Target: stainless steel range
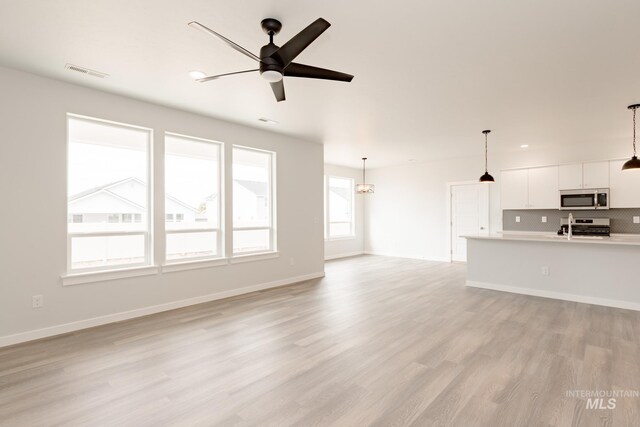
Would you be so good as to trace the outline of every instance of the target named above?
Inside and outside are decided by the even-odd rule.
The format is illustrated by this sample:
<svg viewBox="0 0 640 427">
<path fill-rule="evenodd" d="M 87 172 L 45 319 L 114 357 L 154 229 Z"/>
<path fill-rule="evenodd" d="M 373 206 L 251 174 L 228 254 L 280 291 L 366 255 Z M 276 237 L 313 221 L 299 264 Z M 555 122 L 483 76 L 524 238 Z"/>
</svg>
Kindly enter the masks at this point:
<svg viewBox="0 0 640 427">
<path fill-rule="evenodd" d="M 610 218 L 575 218 L 571 226 L 573 236 L 599 236 L 603 237 L 610 236 Z M 557 235 L 567 235 L 569 231 L 569 218 L 561 218 L 561 227 Z"/>
</svg>

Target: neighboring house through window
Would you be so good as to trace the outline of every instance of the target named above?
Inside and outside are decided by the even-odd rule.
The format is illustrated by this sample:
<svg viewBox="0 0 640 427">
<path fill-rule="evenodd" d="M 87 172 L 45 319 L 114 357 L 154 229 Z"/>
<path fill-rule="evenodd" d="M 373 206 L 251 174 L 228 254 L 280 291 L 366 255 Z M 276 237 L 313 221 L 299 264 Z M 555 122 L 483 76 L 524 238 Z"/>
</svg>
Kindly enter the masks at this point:
<svg viewBox="0 0 640 427">
<path fill-rule="evenodd" d="M 275 251 L 276 247 L 274 181 L 275 169 L 275 153 L 266 151 L 237 146 L 233 147 L 233 253 L 237 255 Z"/>
<path fill-rule="evenodd" d="M 93 271 L 150 264 L 151 237 L 149 228 L 150 200 L 149 185 L 149 150 L 152 130 L 70 115 L 68 119 L 68 211 L 70 218 L 68 226 L 68 271 Z"/>
<path fill-rule="evenodd" d="M 200 260 L 223 257 L 223 234 L 220 220 L 221 216 L 220 193 L 221 195 L 221 144 L 214 141 L 172 134 L 165 134 L 165 178 L 166 258 L 167 262 Z"/>
</svg>

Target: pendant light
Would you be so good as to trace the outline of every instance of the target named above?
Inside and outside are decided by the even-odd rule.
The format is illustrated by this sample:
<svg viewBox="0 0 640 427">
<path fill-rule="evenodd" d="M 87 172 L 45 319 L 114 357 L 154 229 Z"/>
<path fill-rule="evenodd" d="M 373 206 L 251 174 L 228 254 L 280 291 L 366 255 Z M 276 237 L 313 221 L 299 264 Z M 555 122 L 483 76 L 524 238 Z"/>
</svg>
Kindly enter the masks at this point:
<svg viewBox="0 0 640 427">
<path fill-rule="evenodd" d="M 494 178 L 488 173 L 487 160 L 488 162 L 488 153 L 487 144 L 488 134 L 492 131 L 490 130 L 485 130 L 481 132 L 485 135 L 485 173 L 480 177 L 479 181 L 483 183 L 491 183 L 495 182 Z"/>
<path fill-rule="evenodd" d="M 633 112 L 633 157 L 622 165 L 622 170 L 640 170 L 640 161 L 636 155 L 636 109 L 640 108 L 640 104 L 629 105 L 627 109 L 631 109 Z"/>
<path fill-rule="evenodd" d="M 363 159 L 362 157 L 363 163 L 363 176 L 362 183 L 360 184 L 356 184 L 356 193 L 374 193 L 374 189 L 376 187 L 372 184 L 366 184 L 366 174 L 365 176 L 366 168 L 366 162 L 367 158 L 365 156 Z"/>
</svg>

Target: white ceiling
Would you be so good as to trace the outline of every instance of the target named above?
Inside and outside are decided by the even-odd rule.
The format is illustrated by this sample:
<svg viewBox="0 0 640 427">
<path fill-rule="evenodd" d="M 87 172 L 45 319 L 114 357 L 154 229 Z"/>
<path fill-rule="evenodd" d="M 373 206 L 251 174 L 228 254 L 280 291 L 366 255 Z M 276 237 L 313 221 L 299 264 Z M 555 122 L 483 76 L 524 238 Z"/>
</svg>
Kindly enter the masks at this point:
<svg viewBox="0 0 640 427">
<path fill-rule="evenodd" d="M 410 159 L 422 161 L 483 153 L 481 130 L 491 127 L 490 150 L 518 152 L 520 144 L 529 144 L 533 150 L 559 144 L 597 143 L 631 138 L 631 117 L 625 106 L 640 101 L 640 46 L 638 34 L 640 0 L 563 0 L 457 0 L 407 0 L 399 2 L 372 0 L 270 0 L 173 0 L 0 0 L 0 63 L 27 71 L 325 143 L 326 162 L 361 167 L 360 157 L 367 155 L 371 167 L 403 163 Z M 254 73 L 202 84 L 192 81 L 187 74 L 191 69 L 216 74 L 252 68 L 255 64 L 221 42 L 185 25 L 195 19 L 256 53 L 268 41 L 259 24 L 264 17 L 276 17 L 284 26 L 275 43 L 280 45 L 320 16 L 333 25 L 295 61 L 354 74 L 353 83 L 285 78 L 287 101 L 277 104 L 267 83 Z M 66 62 L 109 73 L 109 79 L 101 80 L 64 70 Z M 279 121 L 277 125 L 264 125 L 257 121 L 260 116 Z"/>
</svg>

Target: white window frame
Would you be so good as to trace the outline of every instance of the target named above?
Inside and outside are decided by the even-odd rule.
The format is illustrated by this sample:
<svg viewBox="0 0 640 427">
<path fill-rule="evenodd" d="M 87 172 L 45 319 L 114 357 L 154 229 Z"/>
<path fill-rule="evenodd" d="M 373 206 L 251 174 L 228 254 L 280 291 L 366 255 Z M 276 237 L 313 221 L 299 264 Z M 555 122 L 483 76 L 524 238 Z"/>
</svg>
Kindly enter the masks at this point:
<svg viewBox="0 0 640 427">
<path fill-rule="evenodd" d="M 165 132 L 165 145 L 167 136 L 171 136 L 191 140 L 195 142 L 213 144 L 217 146 L 218 152 L 218 227 L 195 227 L 186 229 L 174 230 L 167 230 L 165 225 L 165 242 L 164 265 L 191 263 L 195 261 L 217 260 L 225 258 L 224 247 L 224 218 L 223 214 L 224 210 L 224 190 L 225 186 L 224 181 L 224 145 L 222 142 L 170 132 Z M 166 242 L 169 234 L 199 233 L 197 232 L 216 232 L 217 239 L 216 248 L 217 255 L 209 256 L 192 257 L 179 259 L 174 259 L 168 260 L 167 255 Z M 171 213 L 172 219 L 168 222 L 179 223 L 177 217 L 178 213 Z M 167 213 L 165 212 L 164 219 L 166 225 L 167 219 Z M 163 180 L 166 179 L 166 169 L 165 167 Z M 166 152 L 163 161 L 166 162 Z"/>
<path fill-rule="evenodd" d="M 277 207 L 276 184 L 276 152 L 239 145 L 232 145 L 232 156 L 233 158 L 233 150 L 237 149 L 262 153 L 270 155 L 269 170 L 269 184 L 268 188 L 269 206 L 269 225 L 260 227 L 238 227 L 232 225 L 232 241 L 236 231 L 269 230 L 269 240 L 270 248 L 266 250 L 261 250 L 245 252 L 235 252 L 234 244 L 231 245 L 231 258 L 240 258 L 258 254 L 277 253 L 277 222 L 276 217 Z M 232 158 L 231 163 L 232 169 L 234 163 Z M 231 207 L 233 211 L 233 201 Z M 232 188 L 233 186 L 233 177 L 232 179 Z M 232 214 L 232 223 L 234 219 Z"/>
<path fill-rule="evenodd" d="M 69 197 L 68 190 L 69 168 L 69 146 L 71 142 L 68 123 L 71 119 L 95 122 L 105 125 L 142 130 L 148 133 L 147 149 L 146 153 L 147 215 L 148 220 L 146 229 L 141 231 L 137 231 L 89 232 L 79 232 L 69 233 L 68 220 L 65 224 L 65 229 L 67 237 L 67 275 L 73 275 L 77 274 L 123 270 L 139 267 L 147 267 L 153 265 L 153 246 L 152 235 L 154 211 L 153 200 L 152 196 L 153 192 L 152 170 L 153 160 L 153 142 L 154 140 L 153 129 L 124 123 L 75 114 L 67 113 L 67 140 L 66 149 L 67 183 L 66 216 L 68 219 L 69 213 L 68 209 L 69 205 L 68 201 Z M 138 236 L 140 235 L 144 236 L 144 246 L 145 252 L 143 261 L 139 263 L 121 264 L 110 266 L 102 266 L 83 268 L 72 268 L 72 239 L 79 237 L 133 236 Z"/>
<path fill-rule="evenodd" d="M 355 179 L 348 177 L 333 175 L 325 175 L 324 180 L 325 218 L 325 240 L 335 240 L 352 239 L 356 237 L 355 208 Z M 350 181 L 351 195 L 351 221 L 330 221 L 330 184 L 331 178 L 341 179 Z M 343 235 L 335 236 L 330 236 L 331 224 L 350 224 L 351 233 Z"/>
</svg>

